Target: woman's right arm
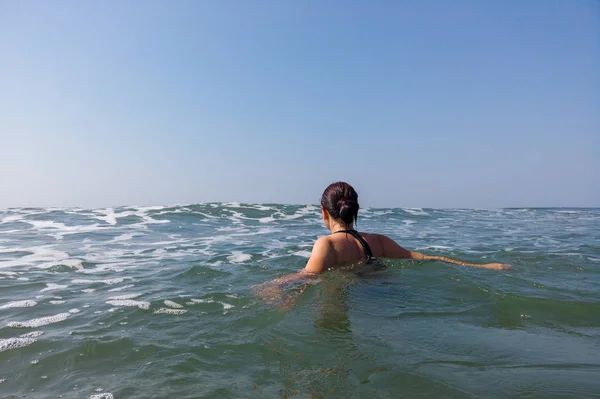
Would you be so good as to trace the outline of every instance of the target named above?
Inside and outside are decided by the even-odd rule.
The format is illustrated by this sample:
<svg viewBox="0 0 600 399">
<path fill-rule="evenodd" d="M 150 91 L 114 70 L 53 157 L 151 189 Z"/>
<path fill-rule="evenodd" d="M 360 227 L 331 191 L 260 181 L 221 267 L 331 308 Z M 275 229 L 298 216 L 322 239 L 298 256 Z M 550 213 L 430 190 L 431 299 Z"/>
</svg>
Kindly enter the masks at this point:
<svg viewBox="0 0 600 399">
<path fill-rule="evenodd" d="M 511 265 L 499 263 L 477 264 L 456 260 L 441 256 L 432 256 L 409 250 L 402 247 L 395 242 L 395 241 L 384 235 L 378 235 L 383 253 L 383 258 L 419 259 L 428 260 L 437 260 L 442 262 L 464 266 L 477 267 L 498 270 L 506 270 L 513 269 Z"/>
</svg>

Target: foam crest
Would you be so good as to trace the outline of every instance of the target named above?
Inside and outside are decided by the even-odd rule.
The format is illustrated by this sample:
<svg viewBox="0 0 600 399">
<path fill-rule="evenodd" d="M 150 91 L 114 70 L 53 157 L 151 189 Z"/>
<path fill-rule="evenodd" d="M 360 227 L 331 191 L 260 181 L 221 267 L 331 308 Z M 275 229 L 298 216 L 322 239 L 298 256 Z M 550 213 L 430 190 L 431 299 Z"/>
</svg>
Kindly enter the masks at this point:
<svg viewBox="0 0 600 399">
<path fill-rule="evenodd" d="M 16 301 L 10 302 L 0 306 L 0 309 L 17 308 L 19 308 L 32 307 L 37 305 L 37 302 L 33 300 L 22 300 L 20 301 Z"/>
<path fill-rule="evenodd" d="M 114 395 L 111 393 L 99 393 L 101 394 L 96 394 L 90 395 L 89 399 L 114 399 Z"/>
<path fill-rule="evenodd" d="M 171 308 L 178 309 L 184 308 L 183 307 L 183 306 L 173 301 L 169 300 L 165 300 L 164 303 L 167 306 Z"/>
<path fill-rule="evenodd" d="M 72 315 L 69 313 L 61 313 L 56 315 L 34 319 L 28 321 L 22 322 L 12 322 L 8 323 L 8 327 L 21 328 L 35 328 L 64 321 Z"/>
<path fill-rule="evenodd" d="M 203 299 L 198 299 L 190 298 L 190 301 L 186 302 L 187 305 L 192 305 L 202 303 L 212 303 L 216 302 L 211 298 Z"/>
<path fill-rule="evenodd" d="M 310 251 L 302 250 L 301 251 L 297 251 L 291 254 L 294 255 L 306 258 L 310 258 L 312 253 Z"/>
<path fill-rule="evenodd" d="M 75 279 L 70 282 L 73 284 L 91 284 L 102 283 L 108 285 L 112 285 L 117 284 L 122 282 L 126 279 L 124 278 L 116 278 L 112 279 L 99 280 L 79 279 Z"/>
<path fill-rule="evenodd" d="M 393 212 L 392 210 L 388 209 L 385 210 L 375 211 L 374 210 L 373 215 L 380 216 L 386 215 L 388 214 L 392 214 Z"/>
<path fill-rule="evenodd" d="M 236 307 L 233 305 L 228 303 L 222 302 L 217 302 L 222 305 L 225 310 L 230 309 Z"/>
<path fill-rule="evenodd" d="M 10 338 L 6 339 L 0 339 L 0 353 L 8 350 L 20 348 L 28 346 L 37 341 L 32 338 Z"/>
<path fill-rule="evenodd" d="M 47 283 L 46 286 L 48 286 L 40 291 L 40 292 L 44 292 L 48 291 L 64 289 L 68 287 L 68 285 L 61 285 L 53 283 Z"/>
<path fill-rule="evenodd" d="M 273 207 L 257 204 L 255 206 L 254 204 L 254 209 L 256 209 L 262 211 L 269 211 L 274 209 Z"/>
<path fill-rule="evenodd" d="M 247 254 L 239 253 L 235 253 L 227 257 L 227 260 L 232 263 L 242 263 L 251 260 L 252 256 L 253 255 Z"/>
<path fill-rule="evenodd" d="M 17 214 L 13 215 L 3 216 L 1 220 L 0 218 L 0 224 L 22 222 L 25 216 L 26 215 L 22 215 Z"/>
<path fill-rule="evenodd" d="M 187 310 L 179 309 L 164 308 L 160 308 L 158 309 L 157 309 L 152 313 L 157 314 L 165 314 L 180 315 L 184 314 L 188 312 Z"/>
<path fill-rule="evenodd" d="M 403 208 L 402 210 L 407 213 L 412 215 L 419 216 L 426 216 L 430 215 L 421 208 Z"/>
<path fill-rule="evenodd" d="M 96 219 L 106 222 L 108 224 L 112 225 L 116 225 L 117 224 L 116 215 L 113 208 L 109 208 L 101 210 L 96 210 L 96 213 L 101 215 L 99 216 L 95 216 L 95 220 Z"/>
<path fill-rule="evenodd" d="M 137 307 L 144 310 L 149 310 L 150 308 L 150 303 L 145 301 L 127 300 L 108 300 L 110 301 L 106 301 L 106 303 L 114 306 L 120 307 L 118 306 L 129 307 Z"/>
<path fill-rule="evenodd" d="M 170 223 L 170 220 L 164 219 L 159 220 L 153 218 L 146 213 L 149 211 L 156 211 L 161 210 L 165 208 L 164 206 L 156 206 L 152 207 L 138 207 L 136 212 L 134 214 L 139 217 L 147 224 L 161 224 Z"/>
<path fill-rule="evenodd" d="M 290 215 L 282 215 L 281 218 L 283 220 L 293 220 L 308 216 L 310 215 L 318 217 L 320 214 L 320 208 L 319 208 L 312 206 L 307 206 L 305 207 L 300 209 L 295 212 L 294 214 Z"/>
<path fill-rule="evenodd" d="M 124 233 L 114 238 L 111 242 L 119 242 L 128 241 L 132 240 L 135 236 L 139 236 L 143 234 L 137 233 L 139 234 L 131 233 Z"/>
<path fill-rule="evenodd" d="M 117 296 L 113 296 L 108 298 L 110 300 L 121 300 L 134 299 L 142 295 L 141 293 L 133 293 L 129 294 L 126 294 Z"/>
<path fill-rule="evenodd" d="M 21 266 L 39 266 L 40 264 L 44 267 L 54 266 L 57 263 L 69 258 L 69 255 L 65 252 L 54 249 L 49 246 L 43 246 L 28 248 L 16 248 L 11 251 L 27 252 L 29 254 L 13 260 L 5 261 L 0 261 L 0 268 Z"/>
<path fill-rule="evenodd" d="M 121 287 L 117 287 L 107 290 L 110 292 L 116 292 L 124 290 L 131 288 L 135 287 L 134 286 L 133 284 L 129 284 Z"/>
<path fill-rule="evenodd" d="M 40 336 L 43 335 L 43 331 L 31 331 L 33 332 L 26 333 L 19 336 L 21 338 L 35 338 Z"/>
<path fill-rule="evenodd" d="M 44 233 L 51 233 L 56 239 L 61 240 L 66 236 L 69 235 L 85 233 L 90 233 L 104 229 L 99 224 L 88 225 L 66 226 L 64 223 L 52 221 L 46 221 L 26 220 L 25 222 L 33 226 L 33 228 L 40 231 Z"/>
<path fill-rule="evenodd" d="M 70 229 L 63 223 L 51 221 L 26 220 L 28 221 L 25 222 L 33 226 L 34 228 L 42 230 L 43 229 L 53 229 L 67 231 Z"/>
<path fill-rule="evenodd" d="M 433 250 L 451 250 L 452 248 L 452 247 L 441 245 L 431 245 L 424 247 L 418 249 L 428 250 L 430 249 Z"/>
</svg>

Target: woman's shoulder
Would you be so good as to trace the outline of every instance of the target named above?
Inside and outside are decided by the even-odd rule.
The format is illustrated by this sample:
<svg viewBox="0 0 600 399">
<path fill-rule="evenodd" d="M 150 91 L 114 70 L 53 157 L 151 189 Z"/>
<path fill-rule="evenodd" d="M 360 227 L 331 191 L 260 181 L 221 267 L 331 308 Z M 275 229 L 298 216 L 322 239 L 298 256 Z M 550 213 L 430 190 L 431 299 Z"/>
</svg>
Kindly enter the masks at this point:
<svg viewBox="0 0 600 399">
<path fill-rule="evenodd" d="M 377 233 L 365 232 L 359 232 L 359 234 L 363 237 L 368 240 L 370 239 L 380 242 L 383 240 L 388 239 L 388 237 L 382 234 Z"/>
</svg>

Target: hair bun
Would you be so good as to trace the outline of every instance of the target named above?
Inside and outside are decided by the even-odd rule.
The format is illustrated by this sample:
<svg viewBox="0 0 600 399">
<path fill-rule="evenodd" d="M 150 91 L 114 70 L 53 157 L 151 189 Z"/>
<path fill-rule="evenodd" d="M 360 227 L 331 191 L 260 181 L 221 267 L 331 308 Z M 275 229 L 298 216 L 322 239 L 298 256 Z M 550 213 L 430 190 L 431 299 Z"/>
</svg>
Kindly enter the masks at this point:
<svg viewBox="0 0 600 399">
<path fill-rule="evenodd" d="M 349 224 L 353 222 L 355 218 L 359 208 L 358 202 L 352 199 L 348 198 L 342 198 L 336 204 L 339 211 L 339 217 L 345 222 Z"/>
</svg>

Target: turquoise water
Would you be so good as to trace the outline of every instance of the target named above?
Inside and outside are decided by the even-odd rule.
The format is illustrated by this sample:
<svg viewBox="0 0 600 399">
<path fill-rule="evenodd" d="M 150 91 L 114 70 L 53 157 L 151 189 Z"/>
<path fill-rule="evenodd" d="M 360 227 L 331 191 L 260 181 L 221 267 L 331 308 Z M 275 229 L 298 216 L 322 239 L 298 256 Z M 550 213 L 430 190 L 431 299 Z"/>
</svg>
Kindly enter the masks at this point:
<svg viewBox="0 0 600 399">
<path fill-rule="evenodd" d="M 0 209 L 0 398 L 9 398 L 363 398 L 434 397 L 457 398 L 597 398 L 600 394 L 600 209 L 514 209 L 492 210 L 374 209 L 360 210 L 358 229 L 387 234 L 409 249 L 476 262 L 504 262 L 514 264 L 514 270 L 503 272 L 412 261 L 387 261 L 387 269 L 359 276 L 347 271 L 328 272 L 307 287 L 290 286 L 285 293 L 295 299 L 287 308 L 266 303 L 256 296 L 252 287 L 304 267 L 315 238 L 326 233 L 316 206 L 250 205 L 232 203 L 163 207 L 127 207 L 111 209 Z"/>
</svg>

